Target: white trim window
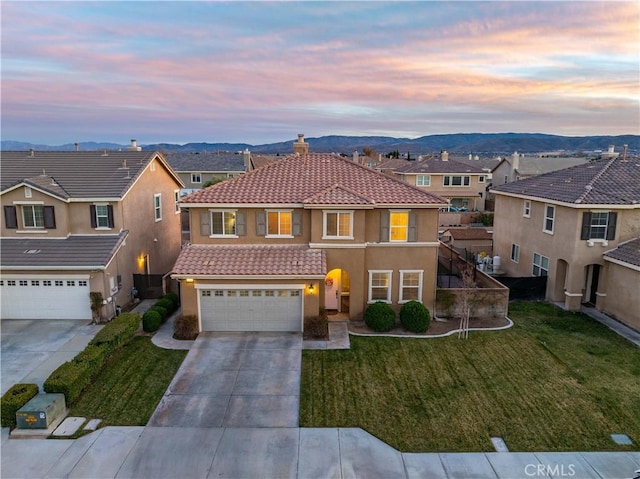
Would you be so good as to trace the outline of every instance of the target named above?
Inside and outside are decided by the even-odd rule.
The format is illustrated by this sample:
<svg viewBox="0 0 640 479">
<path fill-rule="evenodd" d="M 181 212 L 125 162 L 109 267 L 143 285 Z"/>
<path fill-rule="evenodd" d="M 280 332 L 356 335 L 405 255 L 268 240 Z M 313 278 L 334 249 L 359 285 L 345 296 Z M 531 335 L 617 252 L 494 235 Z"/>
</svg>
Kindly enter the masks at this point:
<svg viewBox="0 0 640 479">
<path fill-rule="evenodd" d="M 353 239 L 353 211 L 323 211 L 323 239 Z"/>
<path fill-rule="evenodd" d="M 292 211 L 288 210 L 284 211 L 280 209 L 275 211 L 267 211 L 267 237 L 275 237 L 279 236 L 288 237 L 292 237 Z"/>
<path fill-rule="evenodd" d="M 446 187 L 466 187 L 470 186 L 470 176 L 464 175 L 466 176 L 456 175 L 448 175 L 443 177 L 443 185 Z"/>
<path fill-rule="evenodd" d="M 369 279 L 368 302 L 371 303 L 379 301 L 390 303 L 391 301 L 392 270 L 369 270 Z"/>
<path fill-rule="evenodd" d="M 159 194 L 154 194 L 154 213 L 155 221 L 157 222 L 162 220 L 162 208 L 161 193 L 157 193 Z"/>
<path fill-rule="evenodd" d="M 524 200 L 523 209 L 523 217 L 529 218 L 531 214 L 531 201 L 529 200 Z"/>
<path fill-rule="evenodd" d="M 221 210 L 219 211 L 211 211 L 211 237 L 237 237 L 236 228 L 236 211 Z"/>
<path fill-rule="evenodd" d="M 389 238 L 390 242 L 408 242 L 409 217 L 409 211 L 390 211 L 389 218 Z"/>
<path fill-rule="evenodd" d="M 202 178 L 201 173 L 197 172 L 198 173 L 194 172 L 195 173 L 191 173 L 191 183 L 196 184 L 201 184 L 202 182 Z"/>
<path fill-rule="evenodd" d="M 44 205 L 23 205 L 22 208 L 23 224 L 25 228 L 39 228 L 41 229 L 45 227 L 44 222 Z"/>
<path fill-rule="evenodd" d="M 180 201 L 180 190 L 174 190 L 174 202 L 175 214 L 179 214 L 181 210 L 180 207 L 179 203 Z"/>
<path fill-rule="evenodd" d="M 413 300 L 422 302 L 423 270 L 400 270 L 400 292 L 399 303 L 405 303 Z"/>
<path fill-rule="evenodd" d="M 418 186 L 429 187 L 430 185 L 430 175 L 417 175 L 416 178 L 416 185 Z"/>
<path fill-rule="evenodd" d="M 510 259 L 515 263 L 519 263 L 520 249 L 520 245 L 518 244 L 513 243 L 511 246 L 511 255 Z"/>
<path fill-rule="evenodd" d="M 551 234 L 555 233 L 554 232 L 555 214 L 555 206 L 549 205 L 545 205 L 545 216 L 544 221 L 543 232 Z"/>
<path fill-rule="evenodd" d="M 96 228 L 110 228 L 109 219 L 109 209 L 107 204 L 95 204 L 96 224 Z"/>
<path fill-rule="evenodd" d="M 548 276 L 549 262 L 549 258 L 534 252 L 533 258 L 532 273 L 533 276 Z"/>
<path fill-rule="evenodd" d="M 481 175 L 478 178 L 478 183 L 485 183 L 485 176 Z"/>
<path fill-rule="evenodd" d="M 609 219 L 609 212 L 592 212 L 590 216 L 590 228 L 589 239 L 601 239 L 603 240 L 607 238 L 607 230 Z"/>
</svg>

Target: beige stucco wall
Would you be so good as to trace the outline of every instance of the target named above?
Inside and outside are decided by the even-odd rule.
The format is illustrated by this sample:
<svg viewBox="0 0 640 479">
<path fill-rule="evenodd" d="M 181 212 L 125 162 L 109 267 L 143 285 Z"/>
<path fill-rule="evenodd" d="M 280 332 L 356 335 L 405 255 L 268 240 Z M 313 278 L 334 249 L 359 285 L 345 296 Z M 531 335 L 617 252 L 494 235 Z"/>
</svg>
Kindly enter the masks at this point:
<svg viewBox="0 0 640 479">
<path fill-rule="evenodd" d="M 40 192 L 31 188 L 32 198 L 25 197 L 25 187 L 19 187 L 11 191 L 5 193 L 1 195 L 2 216 L 0 233 L 2 237 L 24 237 L 29 238 L 40 237 L 58 237 L 65 238 L 70 231 L 71 220 L 71 212 L 69 209 L 69 204 L 51 196 Z M 30 203 L 38 203 L 47 206 L 54 206 L 54 211 L 56 224 L 56 228 L 44 230 L 31 229 L 31 231 L 40 231 L 32 233 L 24 233 L 25 229 L 23 224 L 23 220 L 20 208 L 15 202 Z M 17 211 L 18 229 L 7 229 L 4 216 L 4 206 L 11 206 L 13 205 L 17 206 Z"/>
<path fill-rule="evenodd" d="M 607 261 L 605 261 L 607 276 L 607 285 L 605 290 L 606 296 L 599 307 L 603 312 L 622 322 L 640 332 L 640 271 L 639 271 Z"/>
<path fill-rule="evenodd" d="M 546 202 L 531 200 L 531 212 L 529 218 L 523 216 L 524 199 L 497 194 L 493 229 L 494 235 L 494 255 L 501 256 L 501 270 L 511 277 L 532 277 L 533 254 L 537 253 L 549 258 L 549 266 L 546 299 L 564 302 L 566 307 L 571 310 L 577 310 L 584 299 L 587 277 L 587 266 L 595 264 L 604 265 L 602 255 L 605 251 L 615 248 L 619 243 L 630 239 L 640 231 L 640 209 L 626 210 L 605 209 L 604 211 L 617 211 L 618 215 L 616 233 L 616 238 L 607 242 L 595 241 L 591 247 L 586 240 L 580 239 L 583 212 L 595 210 L 555 205 L 555 218 L 553 235 L 543 231 Z M 520 259 L 517 264 L 510 259 L 512 242 L 520 245 Z M 600 278 L 599 293 L 603 290 L 606 279 Z M 563 265 L 565 261 L 567 266 L 565 275 Z"/>
</svg>

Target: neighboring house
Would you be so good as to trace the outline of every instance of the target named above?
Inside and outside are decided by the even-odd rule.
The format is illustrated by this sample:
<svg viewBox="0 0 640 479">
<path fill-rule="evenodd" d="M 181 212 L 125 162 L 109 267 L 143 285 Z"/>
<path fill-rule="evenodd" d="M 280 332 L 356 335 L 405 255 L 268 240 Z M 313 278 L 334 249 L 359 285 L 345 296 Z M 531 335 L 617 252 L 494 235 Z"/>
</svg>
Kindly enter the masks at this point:
<svg viewBox="0 0 640 479">
<path fill-rule="evenodd" d="M 615 287 L 607 288 L 607 296 L 602 311 L 625 322 L 635 330 L 640 331 L 640 237 L 621 244 L 616 248 L 604 253 L 606 276 L 606 281 Z"/>
<path fill-rule="evenodd" d="M 491 190 L 497 195 L 493 230 L 494 236 L 494 254 L 501 257 L 501 269 L 513 277 L 548 276 L 546 294 L 547 300 L 564 303 L 567 310 L 579 310 L 582 303 L 592 303 L 600 311 L 615 311 L 618 319 L 629 324 L 636 324 L 640 309 L 631 307 L 632 301 L 619 302 L 615 299 L 620 292 L 635 288 L 635 297 L 640 293 L 639 282 L 628 284 L 618 282 L 624 275 L 610 272 L 615 255 L 609 251 L 640 235 L 640 159 L 622 159 L 600 160 L 500 186 Z"/>
<path fill-rule="evenodd" d="M 442 235 L 442 241 L 459 251 L 465 251 L 476 253 L 484 252 L 488 255 L 492 256 L 492 235 L 484 228 L 474 227 L 468 228 L 450 228 L 445 230 Z"/>
<path fill-rule="evenodd" d="M 453 211 L 484 211 L 487 181 L 487 173 L 480 168 L 449 159 L 447 153 L 443 151 L 441 159 L 425 159 L 421 161 L 411 161 L 393 171 L 395 176 L 410 184 L 442 197 L 448 199 L 450 204 L 449 209 Z"/>
<path fill-rule="evenodd" d="M 168 163 L 178 175 L 185 186 L 180 194 L 187 194 L 200 189 L 208 182 L 215 179 L 229 179 L 243 174 L 251 169 L 251 154 L 247 149 L 243 153 L 217 152 L 213 153 L 209 152 L 189 153 L 172 152 L 168 153 L 166 158 Z"/>
<path fill-rule="evenodd" d="M 321 307 L 346 313 L 351 319 L 362 319 L 367 304 L 377 301 L 389 302 L 396 310 L 406 301 L 417 299 L 432 309 L 435 297 L 438 243 L 438 209 L 447 204 L 443 199 L 342 157 L 330 154 L 297 154 L 272 163 L 246 174 L 184 197 L 180 205 L 189 210 L 191 225 L 191 244 L 184 247 L 174 267 L 172 277 L 181 282 L 182 313 L 197 315 L 201 330 L 226 331 L 302 331 L 304 317 L 317 316 Z"/>
<path fill-rule="evenodd" d="M 508 183 L 559 170 L 587 163 L 588 158 L 584 157 L 559 157 L 537 156 L 525 156 L 515 151 L 509 159 L 503 159 L 492 169 L 492 186 L 496 187 Z"/>
<path fill-rule="evenodd" d="M 100 292 L 107 303 L 102 312 L 103 317 L 112 317 L 118 304 L 123 306 L 132 301 L 133 274 L 164 274 L 169 271 L 180 251 L 179 191 L 183 185 L 160 153 L 149 151 L 96 151 L 50 152 L 32 150 L 28 152 L 2 151 L 2 177 L 1 196 L 2 210 L 0 274 L 1 316 L 8 319 L 92 319 L 89 292 Z"/>
</svg>

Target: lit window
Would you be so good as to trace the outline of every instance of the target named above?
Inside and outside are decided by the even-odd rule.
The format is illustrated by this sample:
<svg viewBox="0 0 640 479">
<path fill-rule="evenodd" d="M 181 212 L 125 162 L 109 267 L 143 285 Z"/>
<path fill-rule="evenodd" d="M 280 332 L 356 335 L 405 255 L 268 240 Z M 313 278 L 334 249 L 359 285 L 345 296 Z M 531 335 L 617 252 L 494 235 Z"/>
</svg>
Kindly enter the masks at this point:
<svg viewBox="0 0 640 479">
<path fill-rule="evenodd" d="M 24 205 L 22 208 L 23 219 L 23 223 L 25 228 L 44 228 L 44 207 L 41 205 Z"/>
<path fill-rule="evenodd" d="M 416 270 L 404 271 L 400 270 L 400 285 L 401 283 L 399 303 L 415 300 L 416 301 L 421 301 L 422 295 L 422 284 L 423 270 Z"/>
<path fill-rule="evenodd" d="M 555 211 L 555 207 L 550 205 L 545 205 L 545 213 L 544 226 L 543 231 L 549 233 L 553 234 L 554 230 Z"/>
<path fill-rule="evenodd" d="M 430 175 L 417 175 L 416 180 L 416 185 L 419 186 L 430 186 Z"/>
<path fill-rule="evenodd" d="M 391 302 L 391 283 L 392 271 L 369 271 L 369 302 L 383 301 L 384 302 Z"/>
<path fill-rule="evenodd" d="M 278 296 L 281 297 L 287 297 L 288 295 L 288 291 L 284 290 L 279 290 L 278 292 Z"/>
<path fill-rule="evenodd" d="M 191 182 L 194 183 L 198 184 L 202 182 L 201 175 L 200 173 L 192 173 L 191 176 Z"/>
<path fill-rule="evenodd" d="M 548 258 L 537 253 L 534 253 L 533 258 L 533 267 L 532 272 L 533 276 L 548 276 L 549 262 Z"/>
<path fill-rule="evenodd" d="M 289 211 L 269 211 L 267 214 L 267 236 L 290 236 L 292 233 L 292 213 Z"/>
<path fill-rule="evenodd" d="M 390 241 L 401 241 L 406 242 L 408 239 L 408 234 L 409 212 L 395 212 L 391 211 L 390 214 Z"/>
<path fill-rule="evenodd" d="M 324 237 L 337 238 L 353 238 L 352 221 L 352 212 L 336 212 L 326 211 L 324 214 L 324 224 L 325 228 L 324 233 Z"/>
<path fill-rule="evenodd" d="M 511 249 L 511 260 L 516 263 L 520 262 L 519 261 L 520 247 L 518 244 L 512 244 Z"/>
<path fill-rule="evenodd" d="M 523 216 L 526 217 L 530 217 L 531 209 L 531 201 L 527 200 L 525 200 L 524 203 L 523 212 Z"/>
<path fill-rule="evenodd" d="M 154 197 L 154 207 L 155 221 L 159 221 L 162 220 L 162 211 L 161 198 L 161 194 L 155 194 Z"/>
<path fill-rule="evenodd" d="M 211 234 L 214 236 L 236 236 L 236 213 L 233 211 L 215 211 L 211 213 Z"/>
</svg>

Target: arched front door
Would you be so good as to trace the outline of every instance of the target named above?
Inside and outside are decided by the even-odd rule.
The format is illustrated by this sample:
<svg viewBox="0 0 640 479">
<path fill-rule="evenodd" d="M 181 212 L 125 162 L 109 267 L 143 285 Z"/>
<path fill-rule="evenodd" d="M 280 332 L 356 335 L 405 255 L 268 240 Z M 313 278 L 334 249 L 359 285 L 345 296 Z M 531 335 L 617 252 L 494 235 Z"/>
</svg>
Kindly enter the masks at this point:
<svg viewBox="0 0 640 479">
<path fill-rule="evenodd" d="M 328 272 L 325 278 L 325 307 L 326 311 L 348 312 L 349 308 L 349 303 L 350 283 L 348 273 L 344 270 L 337 268 Z"/>
</svg>

